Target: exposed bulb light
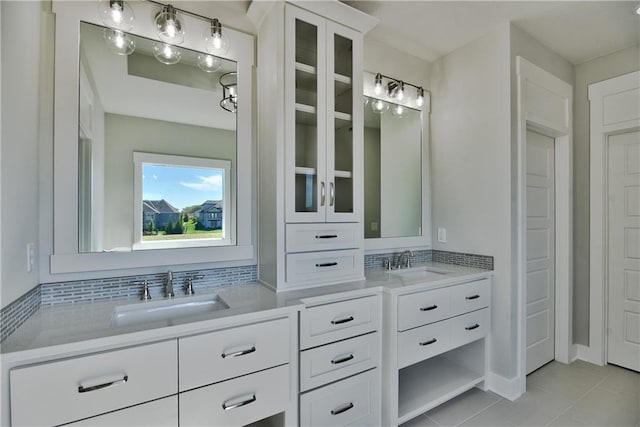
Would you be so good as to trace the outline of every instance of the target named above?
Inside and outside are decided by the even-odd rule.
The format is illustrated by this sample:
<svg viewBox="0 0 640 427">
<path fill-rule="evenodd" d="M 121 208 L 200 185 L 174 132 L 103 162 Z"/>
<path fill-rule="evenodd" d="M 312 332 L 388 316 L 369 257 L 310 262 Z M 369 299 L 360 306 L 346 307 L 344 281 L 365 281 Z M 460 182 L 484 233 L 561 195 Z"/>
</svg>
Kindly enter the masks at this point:
<svg viewBox="0 0 640 427">
<path fill-rule="evenodd" d="M 421 107 L 424 105 L 424 90 L 421 86 L 417 90 L 416 106 Z"/>
<path fill-rule="evenodd" d="M 181 22 L 178 17 L 176 9 L 171 5 L 167 5 L 162 8 L 162 11 L 157 14 L 155 18 L 155 24 L 158 35 L 161 40 L 166 43 L 177 44 L 181 44 L 184 40 L 185 33 Z"/>
<path fill-rule="evenodd" d="M 160 62 L 164 64 L 169 65 L 175 64 L 179 62 L 181 58 L 181 51 L 176 47 L 172 45 L 166 43 L 156 42 L 153 46 L 154 55 L 156 59 Z"/>
<path fill-rule="evenodd" d="M 220 58 L 210 55 L 202 53 L 197 54 L 197 64 L 199 68 L 208 73 L 214 72 L 220 69 L 222 65 L 222 61 Z"/>
<path fill-rule="evenodd" d="M 400 118 L 403 118 L 404 116 L 404 107 L 401 105 L 400 105 L 397 104 L 393 106 L 391 111 L 393 116 Z"/>
<path fill-rule="evenodd" d="M 383 88 L 382 80 L 382 76 L 379 72 L 375 77 L 374 93 L 379 96 L 380 95 L 382 94 Z"/>
<path fill-rule="evenodd" d="M 207 29 L 205 33 L 205 47 L 206 51 L 215 55 L 225 55 L 229 51 L 229 46 L 222 34 L 222 25 L 218 19 L 213 19 L 211 22 L 210 28 Z"/>
<path fill-rule="evenodd" d="M 640 15 L 640 3 L 637 3 L 634 7 L 634 12 L 636 15 Z"/>
<path fill-rule="evenodd" d="M 379 99 L 374 99 L 371 104 L 371 108 L 374 113 L 381 114 L 385 112 L 388 108 L 388 107 L 387 103 Z"/>
<path fill-rule="evenodd" d="M 133 28 L 134 18 L 134 14 L 132 8 L 127 3 L 122 0 L 101 0 L 98 4 L 98 11 L 104 25 L 110 28 L 123 31 L 129 31 Z"/>
<path fill-rule="evenodd" d="M 135 44 L 133 40 L 127 34 L 122 31 L 108 28 L 105 28 L 103 32 L 103 37 L 108 48 L 113 52 L 119 55 L 129 55 L 134 52 L 135 48 Z"/>
<path fill-rule="evenodd" d="M 400 81 L 398 84 L 398 86 L 395 97 L 396 97 L 396 99 L 400 101 L 403 100 L 404 96 L 404 82 Z"/>
</svg>

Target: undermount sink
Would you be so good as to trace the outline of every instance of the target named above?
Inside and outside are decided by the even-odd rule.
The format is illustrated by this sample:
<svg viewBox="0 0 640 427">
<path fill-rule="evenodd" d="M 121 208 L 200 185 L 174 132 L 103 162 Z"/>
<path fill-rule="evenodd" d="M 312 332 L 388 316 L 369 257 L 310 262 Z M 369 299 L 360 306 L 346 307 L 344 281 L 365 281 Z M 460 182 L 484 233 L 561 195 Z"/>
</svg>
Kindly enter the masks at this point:
<svg viewBox="0 0 640 427">
<path fill-rule="evenodd" d="M 217 295 L 202 295 L 204 296 L 187 297 L 157 301 L 143 302 L 118 306 L 114 310 L 112 316 L 112 325 L 117 326 L 123 326 L 141 323 L 163 320 L 169 320 L 192 316 L 227 309 L 230 307 Z"/>
<path fill-rule="evenodd" d="M 405 269 L 391 271 L 390 274 L 398 276 L 405 278 L 423 278 L 440 277 L 450 273 L 449 271 L 436 269 L 430 267 L 422 266 L 420 267 L 416 267 Z"/>
</svg>

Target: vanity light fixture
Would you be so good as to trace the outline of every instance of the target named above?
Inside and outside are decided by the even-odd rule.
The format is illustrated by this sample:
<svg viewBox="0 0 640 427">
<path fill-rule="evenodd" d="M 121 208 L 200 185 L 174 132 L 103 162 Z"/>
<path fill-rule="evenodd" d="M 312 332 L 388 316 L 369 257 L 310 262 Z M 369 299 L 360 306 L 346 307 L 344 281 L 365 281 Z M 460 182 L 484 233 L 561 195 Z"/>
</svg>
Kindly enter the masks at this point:
<svg viewBox="0 0 640 427">
<path fill-rule="evenodd" d="M 163 6 L 162 10 L 155 16 L 155 24 L 159 37 L 163 42 L 173 44 L 179 44 L 183 43 L 185 34 L 182 23 L 179 19 L 176 8 L 170 4 Z"/>
<path fill-rule="evenodd" d="M 205 49 L 210 53 L 216 55 L 223 55 L 227 53 L 229 49 L 229 46 L 226 40 L 222 35 L 222 25 L 217 18 L 211 21 L 210 27 L 205 33 Z"/>
<path fill-rule="evenodd" d="M 215 56 L 203 53 L 199 53 L 197 56 L 197 64 L 199 68 L 208 73 L 214 72 L 220 69 L 222 65 L 222 60 Z"/>
<path fill-rule="evenodd" d="M 424 102 L 424 89 L 421 87 L 420 86 L 417 90 L 417 95 L 415 103 L 416 103 L 416 106 L 421 107 L 423 106 Z"/>
<path fill-rule="evenodd" d="M 223 97 L 220 102 L 220 106 L 225 110 L 233 113 L 237 113 L 237 72 L 227 72 L 229 73 L 222 74 L 219 78 L 219 82 L 223 90 Z"/>
<path fill-rule="evenodd" d="M 382 76 L 380 73 L 377 73 L 375 77 L 374 92 L 378 96 L 382 94 L 383 87 Z"/>
<path fill-rule="evenodd" d="M 129 36 L 129 35 L 120 30 L 115 29 L 105 28 L 103 31 L 103 37 L 108 48 L 113 52 L 119 55 L 129 55 L 134 52 L 135 48 L 135 44 L 133 40 Z"/>
<path fill-rule="evenodd" d="M 101 0 L 98 4 L 98 11 L 104 25 L 114 30 L 129 31 L 133 28 L 134 18 L 134 14 L 132 9 L 124 0 Z"/>
<path fill-rule="evenodd" d="M 159 61 L 164 64 L 169 65 L 175 64 L 179 62 L 181 58 L 181 51 L 176 47 L 168 43 L 156 42 L 153 46 L 153 50 L 155 58 Z"/>
</svg>

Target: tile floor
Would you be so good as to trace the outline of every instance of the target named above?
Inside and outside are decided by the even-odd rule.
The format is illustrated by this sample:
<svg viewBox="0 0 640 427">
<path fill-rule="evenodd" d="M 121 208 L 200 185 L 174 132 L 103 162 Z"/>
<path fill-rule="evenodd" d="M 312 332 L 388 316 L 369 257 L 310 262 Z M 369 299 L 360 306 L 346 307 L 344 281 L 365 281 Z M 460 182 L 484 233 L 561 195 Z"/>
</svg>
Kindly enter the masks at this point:
<svg viewBox="0 0 640 427">
<path fill-rule="evenodd" d="M 640 427 L 640 374 L 611 365 L 602 367 L 579 361 L 566 365 L 554 361 L 529 375 L 527 379 L 527 393 L 513 402 L 502 398 L 490 392 L 483 392 L 478 389 L 473 389 L 458 397 L 406 423 L 401 427 L 450 426 L 621 426 Z"/>
</svg>

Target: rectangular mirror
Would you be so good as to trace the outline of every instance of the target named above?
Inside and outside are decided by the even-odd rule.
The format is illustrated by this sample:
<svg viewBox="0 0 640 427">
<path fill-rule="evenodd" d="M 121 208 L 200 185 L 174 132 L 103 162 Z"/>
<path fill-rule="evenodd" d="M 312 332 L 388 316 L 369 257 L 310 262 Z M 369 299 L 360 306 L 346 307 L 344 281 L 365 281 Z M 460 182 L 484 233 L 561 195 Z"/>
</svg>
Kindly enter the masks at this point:
<svg viewBox="0 0 640 427">
<path fill-rule="evenodd" d="M 417 237 L 423 235 L 423 174 L 423 170 L 422 111 L 365 96 L 364 111 L 364 171 L 365 193 L 364 234 L 366 239 Z"/>
<path fill-rule="evenodd" d="M 163 46 L 155 40 L 128 34 L 136 49 L 131 55 L 115 54 L 106 42 L 109 29 L 83 22 L 80 26 L 80 74 L 78 168 L 78 249 L 80 253 L 234 245 L 236 222 L 236 114 L 228 94 L 236 93 L 236 62 L 176 46 L 172 52 L 161 52 L 158 60 L 154 55 L 154 48 Z M 168 65 L 170 55 L 180 55 L 179 63 Z"/>
</svg>

